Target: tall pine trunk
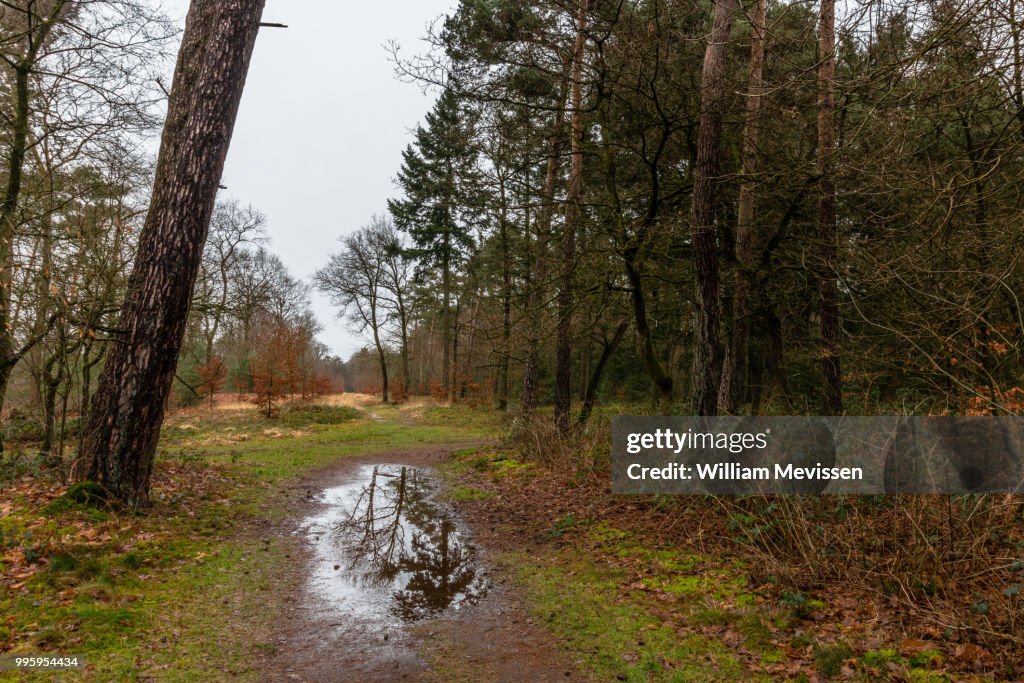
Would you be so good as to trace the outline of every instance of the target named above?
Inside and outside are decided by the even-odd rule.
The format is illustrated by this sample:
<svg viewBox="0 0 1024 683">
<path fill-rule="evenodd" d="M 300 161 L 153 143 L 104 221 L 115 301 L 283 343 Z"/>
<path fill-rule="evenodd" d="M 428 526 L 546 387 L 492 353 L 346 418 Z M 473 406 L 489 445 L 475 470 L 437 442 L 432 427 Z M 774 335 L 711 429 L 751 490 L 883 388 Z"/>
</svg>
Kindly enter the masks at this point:
<svg viewBox="0 0 1024 683">
<path fill-rule="evenodd" d="M 561 162 L 561 155 L 564 143 L 564 108 L 572 64 L 572 55 L 566 55 L 563 59 L 560 87 L 556 99 L 558 105 L 552 117 L 550 134 L 547 143 L 547 155 L 541 207 L 534 222 L 536 239 L 534 243 L 532 264 L 527 283 L 528 307 L 535 317 L 536 322 L 527 328 L 527 350 L 523 373 L 523 389 L 521 397 L 521 410 L 527 416 L 537 407 L 539 397 L 540 350 L 542 329 L 539 323 L 545 307 L 544 289 L 548 270 L 548 239 L 554 212 L 555 191 Z"/>
<path fill-rule="evenodd" d="M 264 0 L 192 0 L 176 67 L 149 210 L 139 241 L 138 255 L 128 283 L 128 294 L 120 312 L 118 342 L 112 345 L 87 418 L 82 452 L 84 477 L 96 481 L 121 502 L 138 507 L 148 506 L 151 472 L 164 412 L 184 334 L 192 294 L 264 4 Z"/>
<path fill-rule="evenodd" d="M 759 167 L 760 115 L 763 92 L 763 74 L 767 0 L 756 0 L 752 20 L 752 35 L 750 69 L 746 107 L 735 250 L 737 265 L 733 305 L 733 333 L 729 349 L 724 361 L 719 396 L 719 407 L 723 412 L 736 413 L 743 402 L 749 375 L 749 340 L 754 307 L 751 300 L 754 292 L 753 281 L 758 273 L 754 253 L 754 239 L 756 175 Z"/>
<path fill-rule="evenodd" d="M 412 391 L 410 361 L 408 327 L 408 318 L 404 308 L 404 304 L 400 304 L 401 308 L 400 319 L 401 355 L 401 364 L 402 380 L 406 397 L 410 395 Z"/>
<path fill-rule="evenodd" d="M 548 154 L 542 199 L 543 204 L 535 221 L 535 238 L 532 250 L 532 257 L 527 275 L 527 308 L 534 316 L 534 324 L 528 325 L 526 332 L 526 359 L 524 364 L 521 403 L 522 412 L 528 415 L 538 406 L 539 397 L 540 353 L 542 328 L 539 323 L 543 314 L 545 281 L 547 276 L 547 258 L 548 236 L 553 210 L 554 194 L 558 171 L 561 146 L 561 119 L 563 114 L 560 109 L 553 124 L 554 130 L 548 144 Z"/>
<path fill-rule="evenodd" d="M 836 275 L 837 228 L 836 193 L 833 171 L 835 148 L 834 121 L 835 27 L 835 0 L 821 0 L 819 32 L 818 111 L 818 163 L 819 185 L 818 227 L 820 245 L 821 274 L 819 278 L 820 318 L 820 337 L 823 379 L 823 412 L 827 415 L 838 415 L 842 413 L 842 386 L 839 349 L 839 323 Z"/>
<path fill-rule="evenodd" d="M 520 399 L 522 413 L 527 416 L 535 409 L 538 401 L 538 386 L 540 341 L 538 324 L 526 325 L 525 342 L 525 357 L 523 365 L 522 388 Z M 524 282 L 526 293 L 524 304 L 528 312 L 540 298 L 538 294 L 539 284 L 537 274 L 541 243 L 539 231 L 531 246 L 530 239 L 531 229 L 527 220 L 525 232 L 527 247 L 524 272 Z M 549 157 L 549 166 L 552 161 Z"/>
<path fill-rule="evenodd" d="M 453 398 L 454 389 L 452 381 L 452 347 L 453 341 L 451 327 L 450 302 L 451 290 L 451 238 L 450 233 L 446 231 L 443 238 L 444 244 L 444 252 L 442 258 L 442 310 L 441 315 L 442 337 L 442 382 L 443 394 L 446 401 L 451 402 Z"/>
<path fill-rule="evenodd" d="M 496 388 L 496 410 L 503 411 L 508 409 L 510 360 L 512 351 L 511 345 L 512 320 L 511 316 L 512 300 L 512 257 L 508 226 L 508 200 L 506 192 L 505 177 L 501 174 L 499 181 L 501 205 L 499 223 L 499 237 L 502 256 L 502 298 L 501 354 L 498 366 Z"/>
<path fill-rule="evenodd" d="M 576 233 L 579 221 L 583 166 L 582 140 L 583 136 L 582 87 L 583 67 L 589 0 L 579 0 L 576 41 L 574 46 L 570 102 L 571 112 L 571 155 L 569 180 L 561 246 L 561 267 L 559 293 L 557 300 L 558 319 L 556 345 L 556 363 L 554 400 L 555 422 L 560 432 L 565 433 L 570 427 L 572 333 L 572 309 L 574 300 L 576 247 Z"/>
<path fill-rule="evenodd" d="M 719 168 L 723 110 L 727 94 L 726 83 L 728 44 L 737 4 L 736 0 L 716 0 L 712 32 L 704 57 L 701 86 L 701 109 L 690 223 L 696 290 L 693 376 L 692 380 L 694 410 L 701 415 L 716 415 L 721 367 L 721 352 L 719 338 L 720 275 L 715 218 L 715 202 Z"/>
</svg>

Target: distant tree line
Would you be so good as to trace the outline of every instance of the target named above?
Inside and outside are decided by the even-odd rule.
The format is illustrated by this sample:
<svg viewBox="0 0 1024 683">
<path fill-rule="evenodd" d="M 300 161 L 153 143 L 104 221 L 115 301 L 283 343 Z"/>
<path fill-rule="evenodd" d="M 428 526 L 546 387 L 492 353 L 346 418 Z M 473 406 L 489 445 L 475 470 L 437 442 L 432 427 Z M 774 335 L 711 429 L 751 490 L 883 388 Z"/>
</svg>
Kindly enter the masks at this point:
<svg viewBox="0 0 1024 683">
<path fill-rule="evenodd" d="M 290 396 L 306 398 L 344 388 L 339 359 L 332 357 L 326 346 L 315 338 L 321 327 L 309 306 L 308 285 L 292 276 L 279 258 L 266 248 L 265 217 L 252 207 L 244 207 L 234 200 L 216 204 L 194 293 L 183 351 L 178 363 L 175 397 L 179 404 L 190 405 L 223 391 L 252 397 L 272 416 L 275 404 Z"/>
</svg>

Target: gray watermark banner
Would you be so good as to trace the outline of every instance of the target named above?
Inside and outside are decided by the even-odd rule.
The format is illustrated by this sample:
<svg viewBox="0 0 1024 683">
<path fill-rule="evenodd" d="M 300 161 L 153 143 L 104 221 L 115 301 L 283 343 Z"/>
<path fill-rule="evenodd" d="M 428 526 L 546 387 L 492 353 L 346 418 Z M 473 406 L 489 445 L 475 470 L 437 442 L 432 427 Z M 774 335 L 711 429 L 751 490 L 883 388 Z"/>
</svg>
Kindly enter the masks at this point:
<svg viewBox="0 0 1024 683">
<path fill-rule="evenodd" d="M 1024 493 L 1024 417 L 692 417 L 624 416 L 613 418 L 613 492 L 628 494 L 896 494 Z"/>
</svg>

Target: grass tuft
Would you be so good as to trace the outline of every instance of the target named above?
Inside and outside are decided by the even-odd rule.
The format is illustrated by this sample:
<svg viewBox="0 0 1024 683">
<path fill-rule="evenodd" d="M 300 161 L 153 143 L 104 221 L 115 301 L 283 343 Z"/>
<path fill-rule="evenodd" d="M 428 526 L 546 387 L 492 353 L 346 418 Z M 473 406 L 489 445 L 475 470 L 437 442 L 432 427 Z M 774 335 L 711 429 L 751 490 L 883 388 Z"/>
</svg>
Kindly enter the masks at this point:
<svg viewBox="0 0 1024 683">
<path fill-rule="evenodd" d="M 814 658 L 817 671 L 826 678 L 833 678 L 839 674 L 843 664 L 846 660 L 852 657 L 854 653 L 848 644 L 839 641 L 834 643 L 820 644 L 814 647 Z"/>
</svg>

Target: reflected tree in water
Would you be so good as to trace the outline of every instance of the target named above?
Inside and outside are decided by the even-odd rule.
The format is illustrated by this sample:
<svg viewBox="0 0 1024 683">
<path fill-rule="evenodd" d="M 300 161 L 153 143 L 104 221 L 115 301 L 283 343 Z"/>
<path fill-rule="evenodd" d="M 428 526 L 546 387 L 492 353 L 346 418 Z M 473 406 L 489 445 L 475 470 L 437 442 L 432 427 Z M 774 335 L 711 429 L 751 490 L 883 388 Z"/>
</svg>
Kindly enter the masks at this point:
<svg viewBox="0 0 1024 683">
<path fill-rule="evenodd" d="M 344 553 L 351 576 L 365 586 L 384 589 L 390 586 L 396 614 L 404 620 L 411 621 L 437 614 L 450 606 L 475 603 L 486 591 L 486 582 L 475 565 L 473 549 L 465 543 L 450 515 L 432 500 L 432 486 L 418 469 L 374 467 L 368 483 L 360 492 L 350 512 L 335 527 L 338 548 Z"/>
</svg>

